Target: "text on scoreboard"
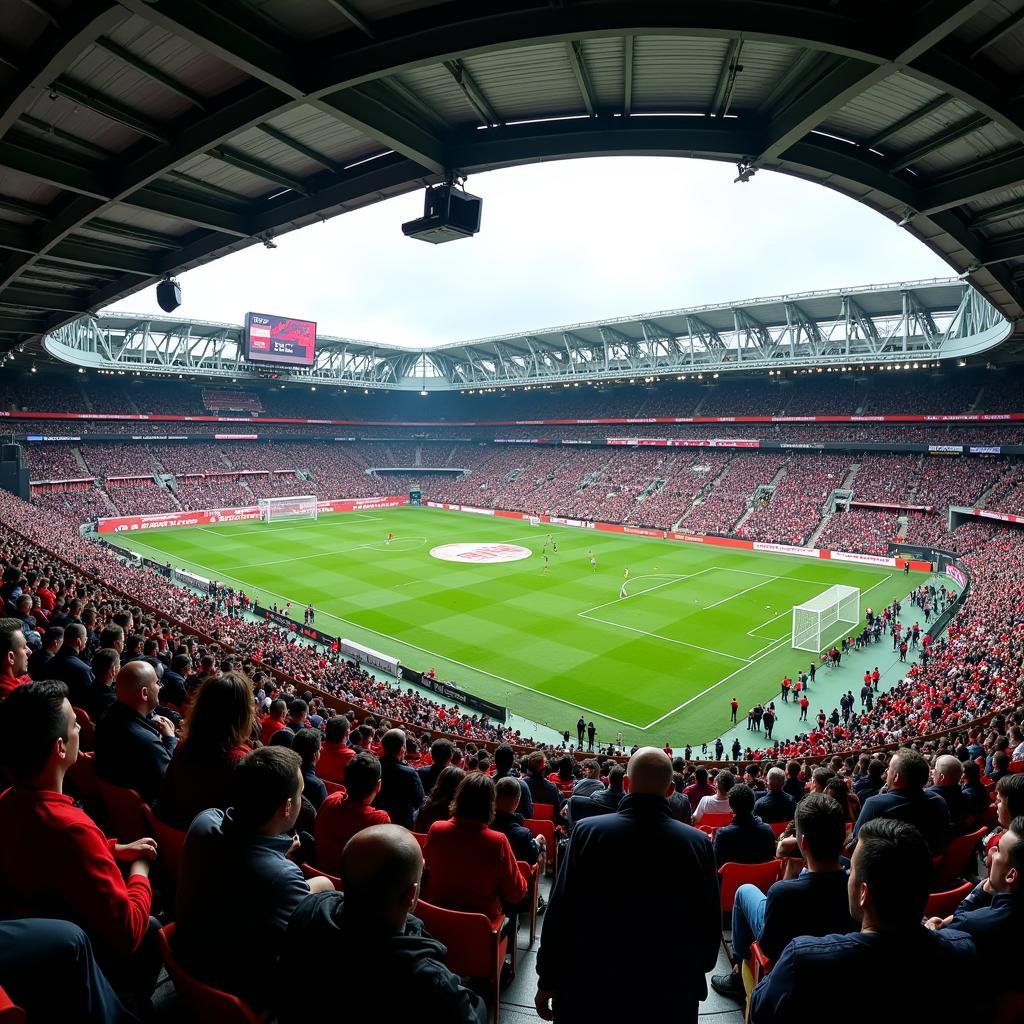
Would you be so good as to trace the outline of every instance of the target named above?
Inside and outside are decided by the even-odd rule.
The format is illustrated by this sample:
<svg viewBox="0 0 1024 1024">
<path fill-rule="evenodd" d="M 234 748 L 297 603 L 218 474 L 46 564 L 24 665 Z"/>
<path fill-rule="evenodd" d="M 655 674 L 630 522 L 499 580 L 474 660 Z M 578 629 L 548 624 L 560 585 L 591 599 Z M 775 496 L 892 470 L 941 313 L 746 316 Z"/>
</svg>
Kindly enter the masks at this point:
<svg viewBox="0 0 1024 1024">
<path fill-rule="evenodd" d="M 252 362 L 282 363 L 309 366 L 314 365 L 316 340 L 316 323 L 292 318 L 249 312 L 245 320 L 245 358 Z"/>
</svg>

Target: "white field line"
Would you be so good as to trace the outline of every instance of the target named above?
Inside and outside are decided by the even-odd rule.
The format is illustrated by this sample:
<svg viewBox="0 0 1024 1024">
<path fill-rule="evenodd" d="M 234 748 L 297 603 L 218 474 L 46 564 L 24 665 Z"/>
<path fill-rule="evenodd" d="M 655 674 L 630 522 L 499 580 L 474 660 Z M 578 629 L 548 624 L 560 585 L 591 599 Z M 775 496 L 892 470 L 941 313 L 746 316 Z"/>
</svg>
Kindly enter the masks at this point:
<svg viewBox="0 0 1024 1024">
<path fill-rule="evenodd" d="M 711 649 L 692 643 L 664 636 L 660 634 L 610 621 L 581 612 L 577 616 L 618 629 L 626 630 L 650 637 L 654 639 L 678 645 L 697 649 L 715 655 L 739 661 L 747 662 L 749 660 L 736 655 Z"/>
<path fill-rule="evenodd" d="M 692 574 L 644 574 L 625 581 L 626 584 L 632 584 L 644 579 L 661 578 L 667 581 L 622 597 L 618 597 L 612 600 L 589 608 L 577 613 L 578 616 L 587 617 L 593 612 L 609 606 L 623 602 L 630 599 L 648 594 L 656 590 L 674 583 L 700 575 L 709 571 L 709 568 Z"/>
<path fill-rule="evenodd" d="M 322 559 L 334 554 L 346 553 L 361 550 L 385 551 L 394 546 L 398 541 L 392 541 L 391 547 L 382 541 L 378 542 L 374 541 L 347 548 L 337 549 L 330 552 L 321 552 L 275 560 L 231 565 L 225 568 L 230 569 L 237 569 L 269 566 L 319 558 Z M 414 538 L 404 538 L 405 541 L 414 540 L 419 541 L 414 547 L 394 548 L 400 553 L 413 550 L 424 545 L 428 542 L 426 537 L 418 537 Z"/>
<path fill-rule="evenodd" d="M 776 576 L 765 580 L 741 591 L 730 595 L 704 607 L 702 610 L 710 610 L 761 587 L 782 578 Z"/>
<path fill-rule="evenodd" d="M 573 701 L 568 700 L 470 664 L 462 662 L 449 656 L 360 624 L 335 613 L 320 612 L 322 617 L 349 624 L 358 629 L 435 658 L 552 700 L 567 706 L 634 729 L 643 730 L 642 726 L 616 717 Z M 250 590 L 257 590 L 272 597 L 276 597 L 286 602 L 290 601 L 295 605 L 303 604 L 296 599 L 259 587 L 222 572 L 215 572 L 211 568 L 177 556 L 169 557 L 168 553 L 139 541 L 134 541 L 141 546 L 148 547 L 163 556 L 163 561 L 182 562 L 200 569 L 205 573 L 213 573 L 213 578 L 235 582 Z"/>
<path fill-rule="evenodd" d="M 262 529 L 241 531 L 228 533 L 222 533 L 214 526 L 197 526 L 196 529 L 215 533 L 219 536 L 230 538 L 254 535 L 264 535 L 268 532 L 274 533 L 308 529 L 321 524 L 320 518 L 288 527 L 281 527 L 267 531 L 265 523 Z M 344 513 L 329 521 L 330 526 L 346 525 L 351 522 L 368 521 L 380 521 L 382 517 L 367 515 L 363 513 Z M 224 525 L 234 525 L 225 523 Z"/>
<path fill-rule="evenodd" d="M 787 636 L 772 644 L 748 663 L 725 677 L 710 685 L 700 692 L 645 726 L 639 727 L 642 731 L 647 731 L 673 715 L 684 709 L 689 705 L 745 670 L 782 646 L 791 638 Z M 862 592 L 862 596 L 869 593 L 890 577 L 885 576 L 870 587 Z M 843 630 L 837 636 L 847 631 Z"/>
</svg>

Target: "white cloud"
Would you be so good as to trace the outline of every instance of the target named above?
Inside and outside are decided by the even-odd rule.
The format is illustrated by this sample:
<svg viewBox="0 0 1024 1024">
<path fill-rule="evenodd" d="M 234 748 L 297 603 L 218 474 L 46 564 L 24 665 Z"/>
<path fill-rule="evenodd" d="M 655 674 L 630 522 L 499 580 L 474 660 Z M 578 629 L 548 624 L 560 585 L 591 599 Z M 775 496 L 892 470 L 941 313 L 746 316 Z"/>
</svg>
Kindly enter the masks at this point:
<svg viewBox="0 0 1024 1024">
<path fill-rule="evenodd" d="M 484 198 L 482 229 L 477 237 L 436 247 L 403 237 L 400 224 L 421 214 L 421 193 L 408 194 L 278 238 L 275 251 L 258 245 L 183 275 L 182 317 L 239 323 L 248 309 L 314 319 L 322 332 L 397 344 L 419 346 L 641 312 L 784 293 L 951 275 L 951 269 L 912 236 L 862 205 L 818 185 L 762 170 L 747 184 L 735 184 L 732 164 L 665 158 L 602 158 L 539 164 L 473 176 L 467 187 Z M 158 313 L 153 288 L 118 303 L 113 309 Z"/>
</svg>

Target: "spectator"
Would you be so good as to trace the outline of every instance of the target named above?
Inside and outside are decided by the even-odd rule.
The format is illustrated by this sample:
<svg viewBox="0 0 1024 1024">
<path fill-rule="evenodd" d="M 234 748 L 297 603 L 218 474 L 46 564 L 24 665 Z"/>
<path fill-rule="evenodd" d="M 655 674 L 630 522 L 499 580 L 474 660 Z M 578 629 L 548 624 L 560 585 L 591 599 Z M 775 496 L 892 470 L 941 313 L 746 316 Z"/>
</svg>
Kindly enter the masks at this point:
<svg viewBox="0 0 1024 1024">
<path fill-rule="evenodd" d="M 253 750 L 250 744 L 254 723 L 254 708 L 251 682 L 240 673 L 233 672 L 207 678 L 196 691 L 185 720 L 183 741 L 177 747 L 162 780 L 157 808 L 160 818 L 173 827 L 186 832 L 199 811 L 211 808 L 226 810 L 230 804 L 232 781 L 236 765 Z"/>
<path fill-rule="evenodd" d="M 567 1024 L 578 1021 L 616 1020 L 697 1022 L 699 1001 L 707 996 L 705 975 L 717 961 L 721 924 L 718 883 L 708 840 L 697 831 L 670 818 L 665 796 L 671 784 L 672 766 L 668 757 L 657 748 L 643 748 L 633 755 L 628 764 L 629 792 L 617 813 L 588 818 L 575 826 L 550 899 L 537 962 L 538 977 L 537 1008 L 541 1018 Z M 593 950 L 616 948 L 616 975 L 628 984 L 597 984 L 593 970 Z M 620 943 L 623 935 L 644 936 L 643 942 Z"/>
<path fill-rule="evenodd" d="M 431 764 L 417 769 L 424 793 L 428 793 L 432 790 L 439 775 L 450 764 L 454 752 L 454 748 L 449 740 L 440 738 L 433 741 L 430 748 Z"/>
<path fill-rule="evenodd" d="M 786 780 L 783 788 L 786 793 L 792 797 L 794 801 L 798 803 L 802 799 L 806 792 L 806 783 L 802 776 L 802 769 L 799 762 L 792 760 L 786 764 Z"/>
<path fill-rule="evenodd" d="M 322 739 L 320 732 L 314 728 L 304 727 L 295 732 L 292 748 L 302 758 L 302 771 L 304 783 L 303 795 L 318 810 L 328 795 L 323 781 L 315 774 L 320 754 Z"/>
<path fill-rule="evenodd" d="M 713 851 L 718 867 L 726 863 L 763 863 L 774 859 L 776 842 L 773 830 L 754 814 L 755 798 L 749 786 L 741 783 L 729 789 L 728 802 L 734 818 L 731 823 L 716 830 L 713 842 Z"/>
<path fill-rule="evenodd" d="M 601 780 L 601 768 L 597 759 L 589 758 L 582 762 L 582 778 L 576 782 L 572 792 L 574 796 L 592 796 L 605 788 Z"/>
<path fill-rule="evenodd" d="M 776 882 L 765 895 L 756 885 L 744 884 L 737 889 L 732 914 L 733 972 L 712 977 L 712 987 L 720 993 L 743 1001 L 745 996 L 741 975 L 742 963 L 750 957 L 750 948 L 755 939 L 768 959 L 777 960 L 788 943 L 798 935 L 822 936 L 856 931 L 858 926 L 850 915 L 846 872 L 839 863 L 846 836 L 843 808 L 834 800 L 823 794 L 811 794 L 797 805 L 795 823 L 798 852 L 806 862 L 807 870 L 794 879 Z"/>
<path fill-rule="evenodd" d="M 156 853 L 156 842 L 149 837 L 125 845 L 108 840 L 94 821 L 63 792 L 63 779 L 79 755 L 79 728 L 64 684 L 52 680 L 19 686 L 0 706 L 0 759 L 15 783 L 0 796 L 0 912 L 7 917 L 57 917 L 81 925 L 95 945 L 97 956 L 115 987 L 147 998 L 155 984 L 160 963 L 155 938 L 156 922 L 150 916 L 152 895 L 148 868 Z M 122 875 L 119 863 L 128 864 L 127 881 Z"/>
<path fill-rule="evenodd" d="M 602 813 L 617 810 L 625 796 L 624 785 L 624 780 L 626 776 L 626 770 L 622 765 L 616 764 L 609 769 L 607 787 L 594 793 L 589 797 L 581 799 L 591 801 L 600 808 Z M 581 798 L 573 797 L 574 801 L 578 802 Z"/>
<path fill-rule="evenodd" d="M 58 650 L 49 666 L 54 677 L 67 685 L 72 706 L 83 706 L 92 691 L 94 679 L 91 669 L 81 656 L 86 648 L 87 634 L 84 625 L 73 623 L 65 627 L 62 646 Z"/>
<path fill-rule="evenodd" d="M 489 1018 L 484 1002 L 444 966 L 445 947 L 428 935 L 414 913 L 424 862 L 418 843 L 401 827 L 383 824 L 364 829 L 346 845 L 341 867 L 344 893 L 326 892 L 309 896 L 293 914 L 288 927 L 280 974 L 285 986 L 279 1016 L 280 1024 L 305 1024 L 309 1017 L 308 1001 L 296 997 L 294 982 L 299 977 L 332 978 L 342 964 L 347 976 L 358 980 L 361 990 L 381 994 L 390 1007 L 408 1008 L 424 1020 L 458 1024 L 486 1024 Z"/>
<path fill-rule="evenodd" d="M 344 783 L 346 767 L 355 756 L 355 752 L 349 744 L 348 739 L 351 723 L 345 715 L 338 715 L 327 720 L 325 727 L 325 737 L 317 767 L 317 773 L 321 779 L 338 784 Z"/>
<path fill-rule="evenodd" d="M 240 761 L 234 772 L 233 803 L 226 811 L 211 807 L 195 817 L 186 837 L 177 896 L 176 952 L 183 966 L 205 982 L 240 997 L 258 1012 L 271 1004 L 277 960 L 290 916 L 309 893 L 328 890 L 332 884 L 322 877 L 306 881 L 298 865 L 286 858 L 295 845 L 291 835 L 300 811 L 303 786 L 300 757 L 285 747 L 257 749 Z"/>
<path fill-rule="evenodd" d="M 153 667 L 143 660 L 137 660 L 121 667 L 116 680 L 117 700 L 112 704 L 97 725 L 95 739 L 97 772 L 106 782 L 136 790 L 145 802 L 152 805 L 159 795 L 161 783 L 177 744 L 173 723 L 168 719 L 154 713 L 159 701 L 160 685 Z"/>
<path fill-rule="evenodd" d="M 688 825 L 692 824 L 692 808 L 689 800 L 683 792 L 684 782 L 682 774 L 673 771 L 673 791 L 669 794 L 668 801 L 670 812 L 674 819 Z"/>
<path fill-rule="evenodd" d="M 260 726 L 260 742 L 265 746 L 269 746 L 274 736 L 278 731 L 287 728 L 286 721 L 288 706 L 283 699 L 278 698 L 272 701 L 268 713 L 263 719 Z"/>
<path fill-rule="evenodd" d="M 369 827 L 390 824 L 388 813 L 371 806 L 381 787 L 381 768 L 378 758 L 364 750 L 349 762 L 344 789 L 328 794 L 317 814 L 314 828 L 317 866 L 323 871 L 336 875 L 341 874 L 343 850 L 352 836 Z"/>
<path fill-rule="evenodd" d="M 940 853 L 948 840 L 950 831 L 949 813 L 941 797 L 924 789 L 929 777 L 928 762 L 920 753 L 909 748 L 900 748 L 890 759 L 887 774 L 887 792 L 878 794 L 865 801 L 853 829 L 854 839 L 865 824 L 877 818 L 894 818 L 914 825 L 925 839 L 934 854 Z"/>
<path fill-rule="evenodd" d="M 731 814 L 731 806 L 729 802 L 728 795 L 735 783 L 735 776 L 729 771 L 723 770 L 718 772 L 715 781 L 716 791 L 714 796 L 704 796 L 699 802 L 693 815 L 694 823 L 698 825 L 705 814 Z"/>
<path fill-rule="evenodd" d="M 416 815 L 413 831 L 425 835 L 435 821 L 447 820 L 451 815 L 451 807 L 455 792 L 465 775 L 464 770 L 448 764 L 440 774 Z M 512 779 L 518 787 L 520 780 Z"/>
<path fill-rule="evenodd" d="M 186 678 L 190 672 L 192 665 L 191 658 L 186 654 L 178 654 L 173 657 L 169 668 L 165 669 L 160 679 L 161 687 L 161 701 L 166 706 L 170 706 L 176 710 L 181 711 L 185 704 L 187 694 L 186 689 Z"/>
<path fill-rule="evenodd" d="M 517 811 L 521 798 L 517 780 L 507 777 L 498 781 L 495 787 L 496 797 L 496 806 L 494 818 L 491 826 L 493 830 L 502 834 L 507 838 L 516 860 L 525 862 L 531 865 L 536 864 L 544 848 L 545 840 L 543 836 L 534 837 L 530 831 L 523 823 L 524 819 Z"/>
<path fill-rule="evenodd" d="M 34 680 L 38 681 L 50 678 L 51 672 L 48 665 L 61 645 L 63 638 L 63 629 L 59 627 L 48 626 L 43 634 L 41 647 L 29 655 L 28 662 L 28 673 Z M 4 643 L 2 637 L 2 627 L 0 627 L 0 644 Z"/>
<path fill-rule="evenodd" d="M 423 802 L 424 796 L 419 776 L 414 769 L 404 763 L 406 744 L 405 732 L 400 729 L 387 730 L 381 740 L 382 752 L 380 759 L 381 786 L 373 805 L 388 813 L 391 821 L 411 830 L 416 813 Z"/>
<path fill-rule="evenodd" d="M 969 799 L 962 789 L 960 783 L 963 772 L 963 767 L 959 759 L 952 755 L 942 755 L 936 759 L 932 773 L 933 784 L 925 792 L 937 795 L 945 802 L 950 820 L 951 834 L 958 835 L 965 831 L 965 825 L 970 813 Z"/>
<path fill-rule="evenodd" d="M 98 722 L 116 701 L 116 680 L 121 668 L 119 653 L 111 648 L 100 648 L 94 653 L 90 666 L 95 679 L 81 706 L 94 722 Z"/>
<path fill-rule="evenodd" d="M 545 770 L 547 766 L 547 760 L 544 754 L 540 752 L 530 754 L 527 764 L 529 769 L 525 780 L 533 802 L 554 805 L 556 820 L 560 808 L 564 799 L 558 787 L 545 776 Z"/>
<path fill-rule="evenodd" d="M 968 760 L 962 763 L 962 788 L 968 811 L 968 827 L 976 827 L 979 821 L 992 803 L 992 799 L 988 790 L 981 781 L 981 770 L 976 762 Z M 998 795 L 999 784 L 995 789 Z"/>
<path fill-rule="evenodd" d="M 767 786 L 767 792 L 756 800 L 753 813 L 766 823 L 789 822 L 793 820 L 796 812 L 796 802 L 784 789 L 787 774 L 780 768 L 774 767 L 768 770 L 766 778 Z"/>
<path fill-rule="evenodd" d="M 2 618 L 0 622 L 0 700 L 4 699 L 16 688 L 31 681 L 32 677 L 28 674 L 29 648 L 19 620 L 14 618 Z"/>
<path fill-rule="evenodd" d="M 851 984 L 851 979 L 870 979 L 892 970 L 895 963 L 906 982 L 885 989 L 885 1019 L 960 1020 L 969 1018 L 978 990 L 974 970 L 974 947 L 968 935 L 948 929 L 936 933 L 921 925 L 931 874 L 931 849 L 916 827 L 900 820 L 876 818 L 860 824 L 848 889 L 851 915 L 860 923 L 860 931 L 846 935 L 796 937 L 790 942 L 768 976 L 761 981 L 751 996 L 752 1024 L 804 1024 L 827 1013 L 830 1024 L 858 1024 L 878 1014 L 878 991 L 867 983 Z M 950 984 L 938 984 L 926 979 L 950 979 Z"/>
<path fill-rule="evenodd" d="M 495 770 L 493 778 L 496 783 L 506 776 L 516 777 L 520 786 L 521 796 L 519 811 L 526 819 L 532 819 L 534 814 L 532 794 L 525 780 L 517 776 L 513 771 L 515 756 L 513 749 L 506 742 L 496 748 L 494 754 L 494 762 Z"/>
<path fill-rule="evenodd" d="M 424 855 L 429 874 L 429 881 L 426 895 L 430 902 L 455 910 L 483 913 L 496 922 L 507 912 L 514 942 L 514 909 L 527 895 L 527 883 L 520 873 L 507 837 L 491 829 L 495 811 L 495 786 L 491 779 L 479 773 L 468 773 L 456 789 L 450 820 L 436 822 L 431 826 L 424 849 Z"/>
<path fill-rule="evenodd" d="M 856 781 L 854 785 L 854 793 L 860 798 L 862 805 L 871 797 L 881 792 L 885 781 L 886 765 L 880 760 L 873 758 L 868 763 L 866 775 Z"/>
<path fill-rule="evenodd" d="M 708 782 L 708 771 L 704 766 L 698 766 L 694 773 L 694 782 L 684 788 L 684 794 L 690 802 L 692 807 L 696 807 L 704 796 L 715 796 L 716 788 Z"/>
</svg>

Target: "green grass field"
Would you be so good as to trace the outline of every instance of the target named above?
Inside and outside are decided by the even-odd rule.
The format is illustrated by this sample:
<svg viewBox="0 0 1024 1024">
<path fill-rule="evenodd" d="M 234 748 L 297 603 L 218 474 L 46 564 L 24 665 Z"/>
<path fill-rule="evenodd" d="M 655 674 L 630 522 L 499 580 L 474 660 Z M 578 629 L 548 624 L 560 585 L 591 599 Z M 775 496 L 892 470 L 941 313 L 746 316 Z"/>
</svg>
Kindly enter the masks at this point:
<svg viewBox="0 0 1024 1024">
<path fill-rule="evenodd" d="M 384 650 L 419 670 L 431 667 L 465 688 L 537 722 L 574 732 L 579 713 L 594 720 L 605 742 L 621 730 L 627 742 L 695 744 L 715 737 L 728 724 L 730 699 L 735 693 L 744 707 L 777 694 L 777 680 L 809 662 L 811 656 L 790 647 L 791 607 L 838 583 L 860 587 L 863 606 L 880 607 L 909 591 L 911 582 L 885 568 L 748 552 L 563 527 L 532 527 L 521 521 L 423 508 L 397 508 L 267 524 L 249 522 L 122 534 L 116 539 L 142 554 L 240 586 L 255 599 L 316 606 L 318 628 Z M 532 553 L 522 560 L 493 564 L 448 563 L 430 555 L 435 546 L 459 542 L 522 545 Z M 559 548 L 545 574 L 541 550 L 549 532 Z M 627 598 L 619 597 L 626 566 L 631 570 Z M 597 557 L 596 571 L 589 563 L 588 549 Z"/>
</svg>

